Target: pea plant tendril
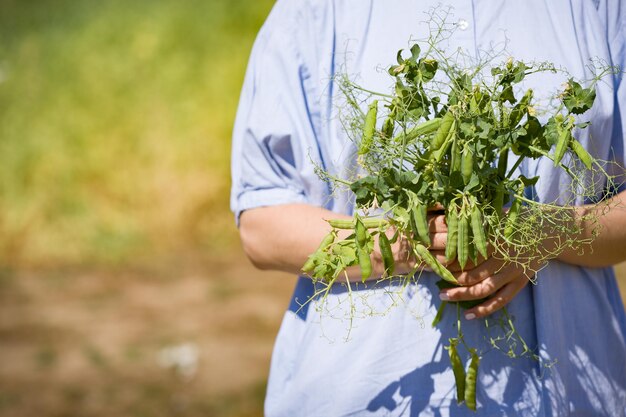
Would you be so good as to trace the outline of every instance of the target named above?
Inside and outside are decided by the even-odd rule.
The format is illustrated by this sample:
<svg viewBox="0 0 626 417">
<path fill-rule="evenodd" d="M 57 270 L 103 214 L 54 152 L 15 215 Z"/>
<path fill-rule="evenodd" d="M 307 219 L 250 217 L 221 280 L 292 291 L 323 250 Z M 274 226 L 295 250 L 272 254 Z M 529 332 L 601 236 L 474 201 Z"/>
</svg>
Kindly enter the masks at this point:
<svg viewBox="0 0 626 417">
<path fill-rule="evenodd" d="M 576 219 L 573 203 L 576 199 L 601 203 L 597 183 L 616 188 L 606 168 L 609 162 L 596 160 L 575 137 L 590 124 L 583 119 L 594 103 L 597 83 L 618 69 L 608 66 L 595 66 L 593 78 L 584 82 L 569 76 L 547 105 L 536 99 L 535 90 L 522 88 L 525 80 L 542 73 L 565 73 L 550 63 L 527 62 L 510 58 L 497 62 L 493 56 L 468 68 L 438 46 L 446 31 L 440 29 L 423 44 L 415 43 L 406 51 L 398 51 L 396 63 L 387 68 L 394 82 L 393 92 L 377 93 L 355 83 L 346 76 L 337 79 L 351 112 L 344 125 L 355 140 L 359 175 L 349 179 L 337 178 L 320 168 L 319 175 L 335 187 L 347 187 L 355 194 L 356 208 L 353 220 L 327 220 L 332 229 L 301 269 L 324 288 L 317 295 L 324 297 L 335 283 L 346 285 L 351 298 L 350 284 L 344 270 L 359 265 L 363 282 L 373 277 L 371 254 L 377 245 L 385 271 L 380 280 L 397 279 L 414 282 L 425 266 L 441 278 L 436 285 L 442 289 L 460 285 L 446 266 L 455 261 L 464 270 L 484 259 L 494 257 L 521 267 L 532 282 L 538 267 L 568 248 L 581 249 L 591 241 L 582 237 L 582 224 L 597 224 L 597 214 L 588 214 Z M 481 304 L 484 300 L 442 303 L 432 324 L 436 327 L 449 309 L 457 315 L 457 337 L 451 338 L 446 348 L 455 379 L 457 401 L 475 411 L 477 375 L 482 352 L 464 342 L 460 317 L 461 310 Z M 523 176 L 518 169 L 525 161 L 547 158 L 570 179 L 568 202 L 539 202 L 529 192 L 540 178 Z M 500 322 L 507 336 L 490 340 L 493 347 L 504 350 L 511 357 L 523 355 L 537 356 L 516 332 L 512 319 L 504 308 Z M 444 214 L 448 230 L 445 248 L 446 264 L 440 262 L 430 251 L 428 213 L 434 209 Z M 406 241 L 415 263 L 414 270 L 404 276 L 396 274 L 392 245 L 401 239 Z M 465 348 L 470 358 L 466 366 L 461 362 L 459 348 Z M 486 318 L 485 327 L 491 326 L 494 319 Z M 356 99 L 361 94 L 367 95 L 365 100 Z"/>
</svg>

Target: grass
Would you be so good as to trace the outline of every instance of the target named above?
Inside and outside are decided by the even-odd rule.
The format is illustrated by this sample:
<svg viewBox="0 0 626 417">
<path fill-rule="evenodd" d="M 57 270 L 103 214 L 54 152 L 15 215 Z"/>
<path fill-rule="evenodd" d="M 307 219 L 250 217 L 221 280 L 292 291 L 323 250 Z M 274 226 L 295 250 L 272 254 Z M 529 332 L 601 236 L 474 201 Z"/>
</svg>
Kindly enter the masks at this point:
<svg viewBox="0 0 626 417">
<path fill-rule="evenodd" d="M 108 1 L 0 0 L 0 264 L 16 265 L 50 263 L 122 263 L 136 256 L 152 256 L 179 246 L 194 245 L 213 251 L 228 250 L 235 240 L 232 218 L 228 210 L 230 134 L 243 76 L 253 39 L 273 3 L 269 0 L 169 1 L 164 0 Z"/>
</svg>

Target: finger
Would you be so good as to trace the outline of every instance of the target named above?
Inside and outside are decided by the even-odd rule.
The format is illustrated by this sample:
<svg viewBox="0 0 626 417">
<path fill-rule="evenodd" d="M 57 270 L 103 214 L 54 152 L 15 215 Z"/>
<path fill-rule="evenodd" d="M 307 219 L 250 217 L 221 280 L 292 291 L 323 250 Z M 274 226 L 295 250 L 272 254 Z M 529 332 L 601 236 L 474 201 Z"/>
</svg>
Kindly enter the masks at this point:
<svg viewBox="0 0 626 417">
<path fill-rule="evenodd" d="M 501 272 L 503 265 L 503 261 L 493 257 L 490 258 L 481 263 L 473 269 L 468 269 L 467 265 L 463 272 L 458 272 L 453 274 L 459 283 L 463 286 L 471 286 L 489 277 Z"/>
<path fill-rule="evenodd" d="M 447 240 L 447 233 L 430 233 L 429 236 L 430 236 L 431 244 L 429 248 L 429 249 L 434 250 L 444 250 L 446 246 Z"/>
<path fill-rule="evenodd" d="M 471 320 L 475 318 L 481 318 L 492 314 L 507 305 L 528 283 L 528 279 L 522 274 L 519 279 L 514 280 L 497 292 L 492 298 L 477 306 L 467 310 L 464 314 L 466 319 Z"/>
<path fill-rule="evenodd" d="M 429 232 L 433 233 L 437 233 L 446 232 L 447 234 L 447 226 L 445 222 L 445 216 L 442 214 L 429 214 L 427 219 L 428 219 Z"/>
<path fill-rule="evenodd" d="M 488 277 L 474 285 L 451 288 L 442 290 L 439 295 L 442 300 L 447 301 L 465 301 L 478 300 L 490 296 L 510 282 L 516 277 L 514 271 L 505 270 L 501 273 Z"/>
<path fill-rule="evenodd" d="M 439 203 L 437 203 L 432 206 L 428 207 L 428 210 L 429 212 L 434 211 L 443 211 L 446 209 Z"/>
</svg>

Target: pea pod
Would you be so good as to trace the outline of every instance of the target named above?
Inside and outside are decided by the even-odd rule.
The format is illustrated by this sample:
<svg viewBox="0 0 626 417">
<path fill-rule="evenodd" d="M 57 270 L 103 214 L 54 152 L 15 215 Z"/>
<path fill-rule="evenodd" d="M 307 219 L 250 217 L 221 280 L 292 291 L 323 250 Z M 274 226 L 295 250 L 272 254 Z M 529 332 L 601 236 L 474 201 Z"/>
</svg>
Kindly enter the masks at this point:
<svg viewBox="0 0 626 417">
<path fill-rule="evenodd" d="M 506 177 L 506 173 L 508 162 L 508 151 L 509 150 L 505 149 L 499 153 L 498 163 L 497 168 L 498 176 L 501 180 L 505 178 Z"/>
<path fill-rule="evenodd" d="M 436 149 L 431 148 L 429 151 L 430 155 L 430 159 L 436 162 L 441 162 L 449 147 L 453 141 L 456 135 L 456 120 L 453 120 L 452 124 L 448 132 L 448 136 L 444 140 L 440 147 Z"/>
<path fill-rule="evenodd" d="M 392 118 L 388 116 L 383 123 L 383 125 L 381 131 L 385 139 L 390 139 L 393 135 L 394 126 L 394 122 Z"/>
<path fill-rule="evenodd" d="M 447 240 L 445 250 L 446 259 L 450 262 L 456 258 L 457 254 L 458 229 L 459 217 L 456 205 L 453 201 L 449 206 L 446 218 L 447 228 L 448 229 L 447 236 Z"/>
<path fill-rule="evenodd" d="M 457 258 L 462 270 L 464 269 L 468 259 L 469 253 L 469 233 L 468 220 L 464 213 L 461 213 L 458 224 L 457 254 Z"/>
<path fill-rule="evenodd" d="M 438 150 L 442 146 L 449 135 L 449 133 L 455 120 L 453 113 L 449 109 L 448 112 L 444 115 L 438 128 L 431 142 L 430 147 L 432 151 Z"/>
<path fill-rule="evenodd" d="M 463 180 L 465 184 L 469 183 L 471 178 L 474 166 L 474 158 L 473 151 L 467 145 L 462 152 L 461 165 L 461 172 Z"/>
<path fill-rule="evenodd" d="M 416 228 L 416 233 L 419 239 L 422 243 L 426 245 L 430 245 L 431 241 L 429 236 L 427 216 L 427 210 L 425 204 L 419 204 L 413 208 L 412 213 Z"/>
<path fill-rule="evenodd" d="M 467 399 L 465 398 L 466 392 L 466 375 L 464 367 L 457 350 L 458 339 L 450 339 L 450 344 L 447 348 L 453 372 L 455 378 L 455 382 L 457 394 L 457 403 L 461 403 Z"/>
<path fill-rule="evenodd" d="M 448 136 L 454 121 L 456 120 L 452 112 L 449 109 L 442 118 L 439 126 L 431 140 L 430 147 L 431 150 L 436 150 L 440 148 L 443 144 L 445 140 Z"/>
<path fill-rule="evenodd" d="M 367 243 L 367 230 L 360 217 L 356 217 L 355 222 L 355 230 L 356 242 L 358 247 L 364 247 Z"/>
<path fill-rule="evenodd" d="M 368 153 L 371 147 L 373 140 L 373 136 L 375 131 L 376 119 L 377 115 L 378 101 L 374 100 L 369 106 L 369 108 L 365 118 L 365 122 L 364 126 L 362 139 L 358 151 L 358 155 L 363 155 Z"/>
<path fill-rule="evenodd" d="M 333 243 L 337 235 L 335 231 L 332 231 L 326 235 L 321 242 L 315 253 L 310 256 L 302 267 L 302 271 L 309 273 L 315 268 L 315 255 L 323 251 Z"/>
<path fill-rule="evenodd" d="M 394 274 L 395 264 L 392 250 L 390 242 L 384 231 L 379 234 L 379 245 L 383 262 L 384 269 L 388 277 Z"/>
<path fill-rule="evenodd" d="M 592 157 L 582 145 L 577 140 L 572 138 L 570 142 L 570 147 L 574 152 L 587 169 L 592 169 Z"/>
<path fill-rule="evenodd" d="M 476 248 L 482 256 L 486 259 L 487 257 L 487 243 L 484 226 L 483 225 L 483 219 L 480 208 L 478 204 L 474 204 L 471 213 L 471 222 L 473 238 Z"/>
<path fill-rule="evenodd" d="M 566 150 L 572 138 L 570 130 L 564 128 L 560 133 L 556 147 L 554 157 L 554 165 L 556 168 L 564 156 Z"/>
<path fill-rule="evenodd" d="M 471 261 L 474 266 L 479 264 L 478 263 L 478 252 L 475 245 L 474 240 L 473 234 L 470 227 L 470 232 L 468 248 L 468 260 Z"/>
<path fill-rule="evenodd" d="M 511 237 L 515 229 L 515 227 L 521 206 L 521 200 L 517 197 L 513 202 L 509 211 L 508 212 L 504 232 L 504 236 L 507 240 Z"/>
<path fill-rule="evenodd" d="M 464 398 L 467 406 L 471 411 L 476 411 L 476 395 L 477 377 L 480 358 L 477 353 L 475 349 L 471 349 L 471 359 L 468 371 L 466 376 L 465 383 L 465 389 Z"/>
<path fill-rule="evenodd" d="M 355 230 L 355 224 L 354 220 L 350 219 L 332 219 L 327 221 L 332 227 L 336 229 L 351 230 Z M 371 218 L 367 218 L 363 219 L 360 219 L 366 229 L 379 228 L 386 225 L 387 221 L 383 219 Z"/>
<path fill-rule="evenodd" d="M 439 129 L 442 123 L 442 118 L 434 118 L 422 123 L 395 137 L 393 140 L 397 142 L 407 142 L 412 140 L 420 136 L 431 134 Z"/>
<path fill-rule="evenodd" d="M 357 217 L 355 223 L 355 230 L 356 248 L 357 256 L 361 272 L 362 281 L 364 282 L 372 275 L 372 267 L 369 248 L 368 247 L 369 234 L 360 218 Z"/>
<path fill-rule="evenodd" d="M 437 311 L 436 315 L 431 324 L 433 328 L 437 326 L 441 320 L 443 316 L 443 313 L 447 305 L 447 301 L 442 301 Z"/>
<path fill-rule="evenodd" d="M 372 266 L 370 256 L 367 250 L 357 246 L 357 253 L 359 264 L 361 270 L 361 274 L 362 282 L 365 282 L 372 274 Z"/>
<path fill-rule="evenodd" d="M 426 247 L 421 244 L 416 243 L 413 248 L 415 253 L 417 257 L 427 264 L 436 274 L 446 281 L 454 284 L 458 285 L 458 282 L 449 270 L 444 267 L 430 252 Z"/>
<path fill-rule="evenodd" d="M 452 145 L 451 151 L 450 168 L 450 174 L 457 172 L 461 170 L 461 153 L 459 145 L 458 140 L 454 139 Z"/>
</svg>

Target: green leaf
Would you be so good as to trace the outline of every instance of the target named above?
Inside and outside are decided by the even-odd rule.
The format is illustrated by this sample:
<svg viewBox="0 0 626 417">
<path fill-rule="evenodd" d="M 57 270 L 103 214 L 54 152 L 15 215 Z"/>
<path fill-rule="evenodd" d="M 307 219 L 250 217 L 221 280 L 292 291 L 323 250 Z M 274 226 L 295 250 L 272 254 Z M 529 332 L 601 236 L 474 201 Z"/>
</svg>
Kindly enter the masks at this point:
<svg viewBox="0 0 626 417">
<path fill-rule="evenodd" d="M 507 101 L 511 104 L 515 104 L 517 100 L 516 100 L 512 86 L 509 84 L 507 84 L 500 94 L 499 97 L 500 101 L 504 102 L 508 102 Z"/>
<path fill-rule="evenodd" d="M 467 185 L 465 186 L 464 191 L 466 192 L 470 192 L 476 190 L 480 188 L 480 179 L 477 173 L 473 172 L 469 181 Z"/>
<path fill-rule="evenodd" d="M 539 178 L 539 176 L 534 176 L 536 177 L 529 178 L 523 175 L 519 175 L 519 180 L 523 183 L 524 187 L 532 186 L 536 184 L 538 182 Z"/>
<path fill-rule="evenodd" d="M 403 50 L 401 48 L 397 53 L 397 61 L 399 65 L 402 65 L 405 61 L 402 55 Z"/>
<path fill-rule="evenodd" d="M 547 144 L 550 148 L 558 143 L 559 133 L 559 124 L 554 117 L 551 117 L 545 126 L 544 132 L 544 136 Z"/>
<path fill-rule="evenodd" d="M 430 59 L 422 59 L 419 63 L 419 70 L 421 74 L 422 80 L 423 82 L 427 82 L 433 79 L 435 75 L 438 68 L 438 62 L 434 60 Z"/>
<path fill-rule="evenodd" d="M 568 86 L 563 94 L 563 103 L 570 112 L 574 114 L 582 114 L 591 108 L 595 100 L 596 93 L 594 88 L 584 88 L 572 79 L 568 80 Z"/>
<path fill-rule="evenodd" d="M 339 242 L 339 244 L 334 246 L 333 252 L 340 258 L 343 265 L 348 266 L 356 265 L 358 263 L 358 259 L 356 253 L 356 249 L 353 241 L 344 240 L 346 241 Z"/>
<path fill-rule="evenodd" d="M 412 55 L 410 59 L 409 57 L 409 61 L 416 63 L 419 57 L 421 50 L 418 44 L 416 42 L 410 49 Z"/>
<path fill-rule="evenodd" d="M 407 210 L 402 207 L 398 206 L 396 206 L 393 210 L 393 219 L 398 223 L 404 226 L 405 227 L 409 225 L 411 219 L 410 215 Z"/>
</svg>

